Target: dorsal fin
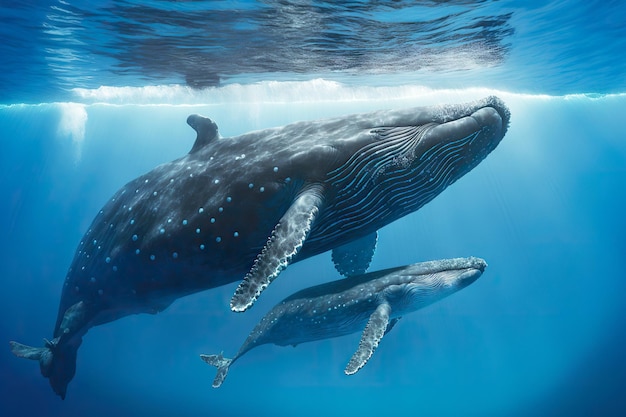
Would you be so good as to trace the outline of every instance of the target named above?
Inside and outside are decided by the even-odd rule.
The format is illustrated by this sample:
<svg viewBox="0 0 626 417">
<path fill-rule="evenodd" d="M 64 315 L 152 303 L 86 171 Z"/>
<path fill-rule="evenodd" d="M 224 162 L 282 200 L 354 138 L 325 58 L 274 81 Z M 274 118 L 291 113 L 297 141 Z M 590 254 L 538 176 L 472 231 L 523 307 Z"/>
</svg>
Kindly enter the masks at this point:
<svg viewBox="0 0 626 417">
<path fill-rule="evenodd" d="M 194 153 L 219 136 L 217 125 L 211 119 L 196 114 L 192 114 L 187 119 L 187 123 L 197 132 L 197 136 L 193 146 L 189 153 Z"/>
</svg>

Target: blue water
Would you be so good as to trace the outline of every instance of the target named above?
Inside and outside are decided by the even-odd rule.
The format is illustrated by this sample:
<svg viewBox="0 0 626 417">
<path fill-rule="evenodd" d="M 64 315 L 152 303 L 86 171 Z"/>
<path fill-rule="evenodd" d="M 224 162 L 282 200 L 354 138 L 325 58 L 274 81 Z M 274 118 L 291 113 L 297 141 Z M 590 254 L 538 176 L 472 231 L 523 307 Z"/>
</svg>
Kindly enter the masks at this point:
<svg viewBox="0 0 626 417">
<path fill-rule="evenodd" d="M 289 266 L 246 314 L 231 314 L 227 305 L 236 283 L 177 300 L 162 314 L 131 316 L 90 330 L 78 353 L 77 373 L 63 402 L 54 394 L 35 363 L 14 358 L 7 347 L 0 350 L 0 415 L 13 416 L 257 415 L 270 416 L 420 415 L 425 416 L 626 416 L 626 303 L 626 217 L 626 144 L 622 133 L 626 103 L 626 7 L 617 1 L 350 2 L 340 7 L 331 2 L 122 2 L 49 2 L 31 3 L 4 1 L 0 7 L 0 244 L 0 338 L 39 346 L 43 337 L 51 338 L 62 285 L 76 246 L 101 206 L 123 184 L 157 165 L 187 153 L 196 135 L 184 122 L 191 112 L 212 117 L 224 137 L 291 122 L 379 109 L 462 102 L 496 93 L 512 110 L 511 128 L 498 148 L 481 164 L 421 210 L 382 229 L 371 270 L 448 257 L 480 256 L 490 265 L 479 281 L 449 298 L 402 319 L 384 339 L 368 364 L 351 378 L 341 372 L 359 342 L 359 334 L 292 347 L 262 346 L 238 360 L 221 389 L 210 388 L 215 371 L 200 361 L 199 353 L 234 353 L 260 317 L 278 300 L 304 287 L 339 278 L 327 253 Z"/>
</svg>

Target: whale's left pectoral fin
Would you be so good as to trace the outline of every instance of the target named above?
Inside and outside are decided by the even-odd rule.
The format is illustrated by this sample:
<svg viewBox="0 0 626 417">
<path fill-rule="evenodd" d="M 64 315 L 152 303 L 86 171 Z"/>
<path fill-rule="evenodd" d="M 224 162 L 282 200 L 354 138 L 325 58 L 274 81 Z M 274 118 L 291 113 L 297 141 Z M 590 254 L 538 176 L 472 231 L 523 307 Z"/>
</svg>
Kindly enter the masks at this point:
<svg viewBox="0 0 626 417">
<path fill-rule="evenodd" d="M 337 247 L 332 250 L 332 259 L 336 269 L 341 274 L 346 277 L 364 274 L 367 270 L 372 260 L 375 250 L 377 242 L 377 231 L 361 238 Z"/>
<path fill-rule="evenodd" d="M 362 334 L 358 349 L 353 355 L 350 360 L 344 371 L 346 375 L 351 375 L 355 373 L 365 365 L 377 347 L 380 341 L 397 320 L 394 319 L 389 327 L 390 323 L 389 319 L 391 311 L 391 306 L 387 303 L 381 303 L 371 315 L 365 329 Z"/>
<path fill-rule="evenodd" d="M 311 229 L 312 224 L 318 213 L 323 200 L 323 188 L 319 185 L 313 185 L 303 190 L 286 212 L 274 229 L 262 251 L 258 256 L 252 268 L 240 284 L 231 300 L 231 310 L 238 312 L 244 311 L 252 305 L 261 293 L 278 275 L 298 252 L 302 246 Z"/>
</svg>

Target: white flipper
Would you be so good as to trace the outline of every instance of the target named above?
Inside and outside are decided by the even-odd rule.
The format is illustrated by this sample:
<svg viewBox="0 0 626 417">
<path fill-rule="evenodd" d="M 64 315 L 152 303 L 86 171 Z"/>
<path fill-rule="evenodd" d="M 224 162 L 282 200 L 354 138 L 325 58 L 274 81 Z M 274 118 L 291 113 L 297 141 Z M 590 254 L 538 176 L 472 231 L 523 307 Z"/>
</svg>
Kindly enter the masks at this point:
<svg viewBox="0 0 626 417">
<path fill-rule="evenodd" d="M 391 306 L 386 302 L 379 305 L 371 315 L 366 327 L 363 332 L 358 349 L 353 355 L 350 360 L 344 371 L 346 375 L 351 375 L 355 373 L 365 365 L 374 352 L 383 336 L 385 335 L 388 328 L 391 310 Z"/>
<path fill-rule="evenodd" d="M 323 199 L 322 194 L 323 190 L 320 184 L 305 189 L 295 200 L 276 226 L 262 251 L 258 256 L 252 268 L 245 277 L 236 290 L 231 300 L 231 310 L 238 312 L 244 311 L 251 306 L 261 293 L 279 274 L 289 263 L 293 257 L 298 253 L 310 231 L 312 224 L 318 213 Z"/>
</svg>

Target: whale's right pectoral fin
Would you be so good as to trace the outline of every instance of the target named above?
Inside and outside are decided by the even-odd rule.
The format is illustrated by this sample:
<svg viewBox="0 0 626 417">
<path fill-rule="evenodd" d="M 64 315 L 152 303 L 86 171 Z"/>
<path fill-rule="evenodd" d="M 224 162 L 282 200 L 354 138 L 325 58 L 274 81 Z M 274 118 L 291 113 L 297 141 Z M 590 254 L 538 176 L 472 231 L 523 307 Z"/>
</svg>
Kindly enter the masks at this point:
<svg viewBox="0 0 626 417">
<path fill-rule="evenodd" d="M 231 310 L 238 312 L 244 311 L 252 305 L 261 293 L 278 275 L 289 263 L 294 256 L 298 253 L 309 233 L 323 201 L 323 186 L 316 184 L 304 189 L 282 217 L 274 229 L 262 251 L 258 256 L 252 268 L 241 282 L 231 300 Z"/>
<path fill-rule="evenodd" d="M 332 251 L 332 259 L 336 269 L 341 274 L 346 277 L 364 274 L 367 270 L 372 260 L 375 250 L 378 236 L 375 232 L 341 246 L 335 247 Z"/>
<path fill-rule="evenodd" d="M 393 319 L 391 324 L 389 319 L 391 310 L 389 303 L 381 303 L 371 315 L 365 329 L 362 334 L 358 349 L 353 355 L 350 360 L 344 371 L 346 375 L 351 375 L 355 373 L 365 365 L 377 347 L 380 341 L 397 320 Z"/>
</svg>

